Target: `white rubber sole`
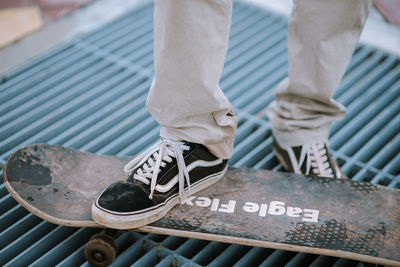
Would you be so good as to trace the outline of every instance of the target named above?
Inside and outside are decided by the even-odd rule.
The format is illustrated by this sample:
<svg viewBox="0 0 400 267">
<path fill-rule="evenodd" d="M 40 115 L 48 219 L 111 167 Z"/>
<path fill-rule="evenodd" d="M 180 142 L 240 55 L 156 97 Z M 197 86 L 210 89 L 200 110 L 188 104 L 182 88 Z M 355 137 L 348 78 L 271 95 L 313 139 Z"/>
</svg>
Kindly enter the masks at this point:
<svg viewBox="0 0 400 267">
<path fill-rule="evenodd" d="M 110 228 L 119 229 L 131 229 L 140 227 L 151 223 L 158 220 L 166 215 L 173 207 L 179 203 L 179 195 L 177 194 L 172 197 L 165 202 L 165 204 L 157 208 L 144 212 L 136 214 L 122 213 L 114 213 L 111 211 L 104 210 L 98 207 L 95 201 L 92 205 L 92 219 L 97 223 Z M 192 184 L 189 196 L 195 194 L 200 191 L 212 185 L 217 182 L 223 177 L 228 167 L 227 165 L 224 170 L 219 173 L 215 174 L 211 177 L 204 178 L 195 184 Z M 184 193 L 189 193 L 186 189 Z"/>
</svg>

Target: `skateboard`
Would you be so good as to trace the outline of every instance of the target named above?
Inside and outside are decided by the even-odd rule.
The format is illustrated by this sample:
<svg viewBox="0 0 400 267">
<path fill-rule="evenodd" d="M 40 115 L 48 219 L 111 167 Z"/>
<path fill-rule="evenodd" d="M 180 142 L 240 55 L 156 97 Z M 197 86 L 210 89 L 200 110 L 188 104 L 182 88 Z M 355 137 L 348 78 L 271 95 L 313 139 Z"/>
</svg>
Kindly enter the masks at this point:
<svg viewBox="0 0 400 267">
<path fill-rule="evenodd" d="M 139 231 L 277 249 L 347 258 L 377 264 L 400 266 L 400 190 L 372 184 L 344 179 L 309 177 L 294 174 L 246 168 L 229 168 L 225 176 L 214 185 L 186 199 L 182 204 L 175 207 L 163 218 L 149 225 L 134 230 Z M 3 177 L 5 185 L 13 197 L 28 210 L 43 219 L 56 224 L 77 227 L 104 227 L 92 221 L 90 212 L 93 200 L 107 185 L 124 177 L 123 167 L 130 159 L 108 156 L 101 156 L 64 147 L 45 144 L 39 144 L 23 147 L 10 156 L 4 168 Z M 108 235 L 91 237 L 85 249 L 85 256 L 95 266 L 106 265 L 112 261 L 116 251 L 115 241 Z"/>
</svg>

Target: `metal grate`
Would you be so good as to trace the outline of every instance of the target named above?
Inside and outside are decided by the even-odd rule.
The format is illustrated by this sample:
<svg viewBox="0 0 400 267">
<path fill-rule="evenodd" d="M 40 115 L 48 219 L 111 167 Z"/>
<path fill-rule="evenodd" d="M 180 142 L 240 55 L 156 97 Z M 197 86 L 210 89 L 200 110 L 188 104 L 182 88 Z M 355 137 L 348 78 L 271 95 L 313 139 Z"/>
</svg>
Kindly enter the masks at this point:
<svg viewBox="0 0 400 267">
<path fill-rule="evenodd" d="M 152 31 L 152 4 L 146 4 L 100 29 L 61 46 L 32 61 L 21 68 L 0 79 L 0 162 L 1 168 L 11 152 L 26 144 L 43 142 L 63 145 L 100 154 L 131 155 L 138 153 L 158 139 L 158 126 L 145 109 L 145 100 L 153 74 Z M 356 50 L 343 80 L 334 97 L 349 107 L 345 119 L 333 125 L 331 133 L 331 147 L 343 170 L 353 179 L 400 188 L 400 59 L 394 56 L 360 44 Z M 230 161 L 230 165 L 282 170 L 272 150 L 270 125 L 264 113 L 265 108 L 272 99 L 274 86 L 287 75 L 286 29 L 287 19 L 241 2 L 235 2 L 229 49 L 221 85 L 234 106 L 239 119 L 234 155 Z M 124 232 L 118 239 L 120 250 L 114 265 L 159 266 L 182 265 L 187 266 L 255 266 L 353 266 L 361 263 L 344 259 L 306 254 L 159 235 Z M 88 266 L 83 255 L 83 246 L 91 235 L 100 230 L 70 228 L 51 224 L 36 217 L 17 204 L 1 183 L 0 188 L 0 265 L 23 266 L 31 264 L 35 266 Z"/>
</svg>

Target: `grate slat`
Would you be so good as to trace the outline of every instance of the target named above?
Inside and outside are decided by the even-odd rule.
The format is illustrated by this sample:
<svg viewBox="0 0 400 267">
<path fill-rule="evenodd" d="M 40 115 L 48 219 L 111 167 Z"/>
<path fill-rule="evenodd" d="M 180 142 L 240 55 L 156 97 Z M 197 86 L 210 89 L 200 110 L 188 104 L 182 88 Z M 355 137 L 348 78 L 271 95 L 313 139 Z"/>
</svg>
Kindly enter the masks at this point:
<svg viewBox="0 0 400 267">
<path fill-rule="evenodd" d="M 0 250 L 0 264 L 5 267 L 6 263 L 12 266 L 14 266 L 10 264 L 22 264 L 19 266 L 23 266 L 23 264 L 28 262 L 27 259 L 29 256 L 29 252 L 25 252 L 31 247 L 36 245 L 36 243 L 40 241 L 42 237 L 46 235 L 53 230 L 56 226 L 51 224 L 47 222 L 42 222 L 37 225 L 24 233 L 18 238 L 14 240 L 6 247 Z"/>
<path fill-rule="evenodd" d="M 86 244 L 87 240 L 93 235 L 100 231 L 97 229 L 86 228 L 84 229 L 79 229 L 75 232 L 68 236 L 65 240 L 54 247 L 50 249 L 39 258 L 30 265 L 35 266 L 53 266 L 57 265 L 60 261 L 72 253 L 78 248 L 82 247 L 82 245 Z M 54 257 L 51 255 L 58 255 L 58 257 Z"/>
<path fill-rule="evenodd" d="M 35 260 L 39 258 L 43 255 L 53 247 L 64 240 L 73 233 L 76 229 L 68 227 L 58 226 L 52 230 L 42 238 L 38 241 L 33 244 L 32 245 L 10 261 L 6 263 L 6 265 L 13 266 L 26 266 L 32 264 Z"/>
<path fill-rule="evenodd" d="M 0 94 L 7 90 L 11 87 L 15 87 L 15 85 L 27 79 L 32 76 L 36 75 L 33 79 L 39 79 L 46 76 L 48 74 L 42 71 L 51 66 L 56 62 L 66 59 L 70 56 L 67 51 L 73 46 L 73 42 L 61 45 L 53 50 L 29 62 L 24 66 L 10 73 L 4 75 L 1 79 L 0 90 Z M 13 92 L 8 91 L 9 94 Z"/>
</svg>

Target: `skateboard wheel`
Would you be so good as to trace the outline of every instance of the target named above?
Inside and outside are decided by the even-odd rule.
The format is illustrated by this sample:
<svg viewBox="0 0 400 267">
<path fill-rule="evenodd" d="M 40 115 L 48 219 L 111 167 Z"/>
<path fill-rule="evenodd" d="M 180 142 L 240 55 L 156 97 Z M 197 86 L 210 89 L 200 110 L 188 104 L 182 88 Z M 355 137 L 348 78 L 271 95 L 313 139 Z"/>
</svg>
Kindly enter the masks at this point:
<svg viewBox="0 0 400 267">
<path fill-rule="evenodd" d="M 114 238 L 108 235 L 104 234 L 96 234 L 91 237 L 89 241 L 86 245 L 84 251 L 85 257 L 89 263 L 93 266 L 98 267 L 107 266 L 111 264 L 114 260 L 116 256 L 117 250 L 117 246 L 116 242 Z"/>
</svg>

